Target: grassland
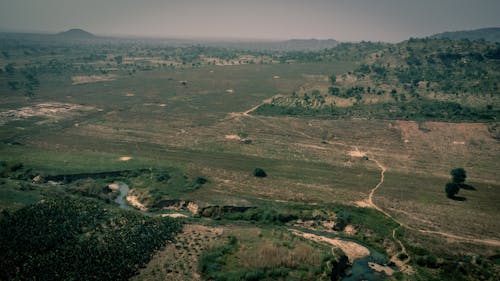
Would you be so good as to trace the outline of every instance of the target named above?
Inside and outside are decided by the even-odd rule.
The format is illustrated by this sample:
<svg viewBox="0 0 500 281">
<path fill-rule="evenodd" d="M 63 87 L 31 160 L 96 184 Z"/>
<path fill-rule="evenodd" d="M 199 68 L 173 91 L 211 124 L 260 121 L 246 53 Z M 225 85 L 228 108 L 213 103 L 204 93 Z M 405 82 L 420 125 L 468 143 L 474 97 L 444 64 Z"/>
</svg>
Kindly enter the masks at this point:
<svg viewBox="0 0 500 281">
<path fill-rule="evenodd" d="M 101 67 L 109 64 L 119 70 L 107 70 L 115 79 L 73 85 L 73 76 L 92 74 L 75 69 L 62 76 L 52 73 L 38 74 L 40 84 L 33 96 L 27 97 L 7 87 L 8 75 L 1 75 L 0 112 L 12 111 L 0 126 L 0 159 L 11 163 L 22 162 L 29 175 L 57 175 L 145 169 L 152 169 L 150 174 L 139 174 L 128 179 L 112 178 L 95 182 L 98 187 L 117 181 L 126 182 L 139 193 L 142 203 L 160 213 L 175 211 L 192 217 L 177 241 L 158 253 L 136 279 L 143 280 L 174 277 L 180 280 L 249 274 L 276 274 L 275 279 L 285 276 L 298 279 L 318 279 L 325 272 L 317 271 L 332 247 L 291 237 L 288 228 L 298 221 L 312 221 L 316 230 L 333 231 L 322 224 L 334 221 L 341 210 L 351 213 L 349 224 L 356 233 L 332 232 L 370 246 L 388 257 L 401 250 L 392 235 L 392 230 L 408 249 L 410 264 L 415 270 L 393 275 L 391 279 L 423 280 L 440 270 L 413 258 L 431 259 L 437 257 L 436 264 L 447 266 L 459 256 L 481 257 L 494 264 L 488 270 L 494 277 L 498 269 L 493 257 L 498 254 L 499 248 L 419 232 L 414 229 L 437 231 L 478 239 L 500 240 L 498 143 L 491 123 L 456 123 L 390 120 L 375 118 L 319 118 L 315 116 L 268 116 L 246 111 L 269 100 L 301 95 L 314 89 L 328 90 L 331 74 L 352 72 L 360 66 L 362 58 L 356 58 L 342 61 L 279 64 L 201 65 L 157 66 L 129 73 L 126 67 L 109 61 L 99 62 Z M 13 210 L 59 193 L 75 195 L 75 185 L 50 186 L 46 183 L 33 183 L 33 178 L 1 178 L 0 209 Z M 455 201 L 446 198 L 444 190 L 451 168 L 463 166 L 468 174 L 467 183 L 477 189 L 460 191 L 467 201 Z M 386 166 L 385 180 L 375 194 L 374 202 L 396 219 L 413 229 L 401 227 L 374 209 L 356 207 L 380 180 L 380 169 L 373 159 Z M 191 215 L 185 207 L 175 206 L 178 210 L 160 210 L 152 208 L 157 202 L 176 200 L 194 203 L 200 211 L 210 206 L 223 213 L 216 216 Z M 227 262 L 213 265 L 217 270 L 205 271 L 196 265 L 202 256 L 217 253 Z M 52 111 L 27 116 L 20 113 L 21 108 L 36 108 L 42 103 L 50 103 Z M 275 254 L 275 266 L 268 268 L 259 263 L 259 253 Z M 248 211 L 224 214 L 223 206 L 253 208 Z M 269 177 L 257 178 L 251 174 L 255 167 L 262 167 Z M 159 171 L 167 171 L 169 178 L 165 184 L 158 180 Z M 191 188 L 198 177 L 208 179 L 207 183 Z M 467 271 L 464 278 L 475 279 L 476 273 Z M 297 260 L 280 260 L 277 256 L 297 257 Z M 231 244 L 228 237 L 236 237 L 237 246 Z M 78 105 L 75 110 L 63 111 L 70 105 Z M 470 266 L 475 270 L 481 266 L 471 261 Z M 353 150 L 367 157 L 354 157 Z M 286 264 L 284 271 L 271 271 Z M 244 272 L 235 272 L 235 268 L 245 268 Z"/>
</svg>

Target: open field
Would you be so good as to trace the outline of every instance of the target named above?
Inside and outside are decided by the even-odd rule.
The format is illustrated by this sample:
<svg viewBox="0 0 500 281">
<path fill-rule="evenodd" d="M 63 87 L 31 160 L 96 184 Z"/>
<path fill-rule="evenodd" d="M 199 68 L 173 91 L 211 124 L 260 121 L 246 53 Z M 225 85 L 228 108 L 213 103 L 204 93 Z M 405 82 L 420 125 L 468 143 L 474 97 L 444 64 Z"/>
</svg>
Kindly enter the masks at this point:
<svg viewBox="0 0 500 281">
<path fill-rule="evenodd" d="M 446 255 L 495 256 L 500 250 L 500 174 L 500 147 L 492 129 L 496 123 L 457 123 L 350 118 L 331 119 L 300 116 L 269 116 L 254 114 L 254 109 L 276 97 L 288 96 L 317 86 L 325 91 L 330 74 L 350 72 L 359 65 L 355 61 L 280 64 L 203 65 L 194 67 L 167 67 L 127 74 L 119 71 L 100 76 L 90 75 L 59 76 L 47 73 L 35 96 L 27 98 L 5 88 L 0 94 L 0 160 L 10 163 L 20 162 L 35 175 L 51 176 L 120 171 L 141 171 L 128 178 L 104 178 L 97 186 L 123 181 L 130 185 L 135 205 L 161 212 L 166 211 L 158 203 L 176 201 L 191 203 L 199 212 L 190 213 L 186 206 L 178 206 L 179 212 L 195 221 L 201 216 L 209 226 L 187 224 L 176 241 L 157 253 L 136 280 L 156 280 L 160 278 L 195 280 L 219 276 L 212 272 L 202 272 L 197 265 L 202 253 L 222 251 L 229 262 L 218 269 L 223 274 L 236 274 L 233 269 L 264 270 L 258 274 L 279 274 L 259 263 L 263 255 L 273 255 L 275 267 L 291 268 L 289 277 L 309 279 L 325 274 L 298 268 L 300 263 L 312 267 L 321 263 L 330 248 L 320 243 L 328 240 L 317 234 L 304 235 L 314 241 L 299 240 L 281 226 L 291 221 L 262 218 L 266 212 L 299 220 L 318 220 L 313 230 L 327 230 L 319 224 L 339 219 L 332 214 L 343 208 L 352 213 L 352 234 L 339 230 L 333 234 L 363 242 L 389 258 L 401 252 L 411 256 L 400 260 L 414 262 L 410 257 L 422 247 Z M 22 185 L 21 178 L 1 179 L 0 209 L 16 210 L 50 194 L 70 190 L 84 190 L 85 185 L 77 181 L 55 187 L 29 179 L 29 189 Z M 449 200 L 443 188 L 450 179 L 450 169 L 464 166 L 468 176 L 466 183 L 477 190 L 461 190 L 464 201 Z M 251 174 L 255 167 L 263 168 L 269 176 L 260 179 Z M 224 206 L 250 208 L 230 214 L 222 212 Z M 221 214 L 203 214 L 204 209 L 214 207 Z M 378 184 L 372 203 L 368 201 L 370 191 Z M 239 224 L 240 216 L 254 224 Z M 239 246 L 231 245 L 230 237 L 236 237 Z M 464 242 L 453 235 L 477 240 Z M 387 213 L 392 219 L 377 211 L 375 205 Z M 425 231 L 442 232 L 450 236 L 436 235 Z M 289 260 L 279 260 L 281 254 L 288 256 Z M 380 166 L 385 168 L 382 182 Z M 201 178 L 207 182 L 191 184 Z M 434 245 L 438 241 L 451 246 Z"/>
</svg>

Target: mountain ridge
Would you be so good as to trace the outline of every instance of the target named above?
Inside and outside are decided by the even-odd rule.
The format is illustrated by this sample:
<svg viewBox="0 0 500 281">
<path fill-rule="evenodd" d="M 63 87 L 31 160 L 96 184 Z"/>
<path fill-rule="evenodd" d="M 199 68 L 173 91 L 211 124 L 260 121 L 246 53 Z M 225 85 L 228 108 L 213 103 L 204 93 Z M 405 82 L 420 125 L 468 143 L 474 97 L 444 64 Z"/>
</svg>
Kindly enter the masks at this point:
<svg viewBox="0 0 500 281">
<path fill-rule="evenodd" d="M 86 39 L 95 38 L 99 37 L 89 32 L 79 28 L 74 28 L 66 31 L 61 32 L 56 34 L 56 36 L 63 38 L 80 39 Z"/>
<path fill-rule="evenodd" d="M 438 38 L 443 39 L 445 38 L 455 40 L 465 39 L 474 40 L 479 40 L 483 39 L 487 41 L 496 42 L 500 42 L 500 27 L 487 27 L 489 28 L 484 28 L 469 30 L 451 31 L 439 33 L 430 36 L 430 38 Z"/>
</svg>

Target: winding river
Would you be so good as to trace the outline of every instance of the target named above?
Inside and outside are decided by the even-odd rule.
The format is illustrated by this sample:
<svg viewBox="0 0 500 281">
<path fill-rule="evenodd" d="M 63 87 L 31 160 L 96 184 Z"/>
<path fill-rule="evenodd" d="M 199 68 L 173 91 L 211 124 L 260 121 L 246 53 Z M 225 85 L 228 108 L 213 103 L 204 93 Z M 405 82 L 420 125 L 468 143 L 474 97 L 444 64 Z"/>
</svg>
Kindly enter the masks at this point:
<svg viewBox="0 0 500 281">
<path fill-rule="evenodd" d="M 121 209 L 129 210 L 133 210 L 133 208 L 127 204 L 126 200 L 126 196 L 127 196 L 130 190 L 129 186 L 127 184 L 123 183 L 118 183 L 119 187 L 119 193 L 118 197 L 113 201 L 118 204 Z"/>
</svg>

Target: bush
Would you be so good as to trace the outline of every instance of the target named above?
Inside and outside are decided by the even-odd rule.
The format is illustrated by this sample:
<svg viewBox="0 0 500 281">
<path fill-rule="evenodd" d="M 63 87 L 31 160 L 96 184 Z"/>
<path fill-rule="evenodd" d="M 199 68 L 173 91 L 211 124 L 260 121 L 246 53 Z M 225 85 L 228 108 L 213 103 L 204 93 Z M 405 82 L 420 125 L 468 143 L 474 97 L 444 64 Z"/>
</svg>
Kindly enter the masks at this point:
<svg viewBox="0 0 500 281">
<path fill-rule="evenodd" d="M 202 177 L 197 177 L 196 179 L 196 183 L 198 184 L 202 184 L 200 185 L 207 183 L 208 181 L 206 178 Z"/>
<path fill-rule="evenodd" d="M 257 167 L 257 168 L 254 169 L 253 175 L 256 177 L 267 177 L 267 176 L 266 172 L 262 169 Z"/>
<path fill-rule="evenodd" d="M 157 173 L 156 180 L 159 182 L 164 182 L 168 181 L 171 177 L 168 173 L 169 172 L 164 171 L 160 171 Z"/>
</svg>

